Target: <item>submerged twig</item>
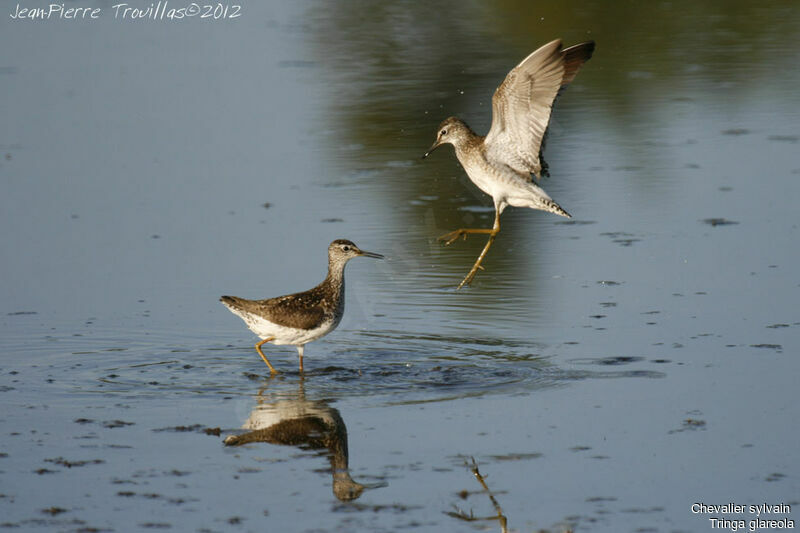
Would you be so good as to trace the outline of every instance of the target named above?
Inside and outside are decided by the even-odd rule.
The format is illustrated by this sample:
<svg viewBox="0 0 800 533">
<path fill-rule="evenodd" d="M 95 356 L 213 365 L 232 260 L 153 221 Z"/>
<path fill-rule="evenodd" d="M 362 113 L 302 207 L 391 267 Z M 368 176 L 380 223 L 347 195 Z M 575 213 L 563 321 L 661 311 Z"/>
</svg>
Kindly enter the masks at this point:
<svg viewBox="0 0 800 533">
<path fill-rule="evenodd" d="M 467 513 L 454 504 L 455 511 L 446 512 L 447 515 L 467 522 L 480 521 L 492 521 L 496 520 L 500 523 L 502 533 L 507 533 L 507 519 L 503 512 L 501 507 L 491 490 L 486 483 L 484 476 L 480 472 L 477 463 L 473 457 L 471 457 L 471 465 L 465 461 L 465 466 L 469 466 L 471 471 L 489 497 L 497 514 L 492 516 L 480 517 L 476 517 L 471 510 Z"/>
</svg>

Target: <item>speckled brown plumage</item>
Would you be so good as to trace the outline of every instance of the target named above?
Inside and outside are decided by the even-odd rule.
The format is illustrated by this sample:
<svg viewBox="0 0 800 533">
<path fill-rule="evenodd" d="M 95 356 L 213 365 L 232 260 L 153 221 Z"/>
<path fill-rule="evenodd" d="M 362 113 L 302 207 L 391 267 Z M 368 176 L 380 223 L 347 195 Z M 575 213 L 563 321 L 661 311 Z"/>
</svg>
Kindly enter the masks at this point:
<svg viewBox="0 0 800 533">
<path fill-rule="evenodd" d="M 320 284 L 310 290 L 269 299 L 253 300 L 232 296 L 223 296 L 219 299 L 229 310 L 244 320 L 248 327 L 263 340 L 256 345 L 256 350 L 273 373 L 277 372 L 261 350 L 261 345 L 266 342 L 277 344 L 290 344 L 296 346 L 298 351 L 301 371 L 303 370 L 303 348 L 305 344 L 326 335 L 337 326 L 344 312 L 344 269 L 347 262 L 354 257 L 362 256 L 382 258 L 381 255 L 363 251 L 349 240 L 340 239 L 332 242 L 328 248 L 328 274 Z"/>
<path fill-rule="evenodd" d="M 286 327 L 308 330 L 321 326 L 326 320 L 333 320 L 334 311 L 341 299 L 341 288 L 336 286 L 327 278 L 324 282 L 310 290 L 304 292 L 262 300 L 252 300 L 231 296 L 222 296 L 220 300 L 226 305 L 244 312 L 260 316 L 273 323 Z"/>
</svg>

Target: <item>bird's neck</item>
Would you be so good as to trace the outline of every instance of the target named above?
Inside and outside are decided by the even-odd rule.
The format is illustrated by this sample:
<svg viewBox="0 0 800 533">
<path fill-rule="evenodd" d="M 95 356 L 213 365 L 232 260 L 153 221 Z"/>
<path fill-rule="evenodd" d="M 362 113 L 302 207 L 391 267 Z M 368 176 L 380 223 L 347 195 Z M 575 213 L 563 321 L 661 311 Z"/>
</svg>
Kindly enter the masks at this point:
<svg viewBox="0 0 800 533">
<path fill-rule="evenodd" d="M 341 292 L 344 286 L 344 269 L 347 261 L 341 261 L 329 260 L 328 271 L 327 276 L 323 282 L 323 284 L 331 286 Z"/>
<path fill-rule="evenodd" d="M 475 148 L 483 143 L 484 137 L 477 134 L 468 126 L 465 124 L 466 131 L 462 134 L 457 143 L 454 143 L 455 150 L 460 159 L 463 154 L 474 152 Z"/>
</svg>

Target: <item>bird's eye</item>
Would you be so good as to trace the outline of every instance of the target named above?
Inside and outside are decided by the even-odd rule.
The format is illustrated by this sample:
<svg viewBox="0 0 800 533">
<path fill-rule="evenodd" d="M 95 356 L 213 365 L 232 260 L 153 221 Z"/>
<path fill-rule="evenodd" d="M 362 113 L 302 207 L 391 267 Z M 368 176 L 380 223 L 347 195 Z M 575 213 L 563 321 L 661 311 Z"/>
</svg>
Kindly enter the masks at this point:
<svg viewBox="0 0 800 533">
<path fill-rule="evenodd" d="M 345 244 L 342 248 L 342 250 L 346 252 L 349 251 L 350 251 L 350 246 L 346 245 Z"/>
<path fill-rule="evenodd" d="M 443 136 L 447 134 L 447 129 L 443 129 L 442 131 L 441 129 L 440 135 Z"/>
</svg>

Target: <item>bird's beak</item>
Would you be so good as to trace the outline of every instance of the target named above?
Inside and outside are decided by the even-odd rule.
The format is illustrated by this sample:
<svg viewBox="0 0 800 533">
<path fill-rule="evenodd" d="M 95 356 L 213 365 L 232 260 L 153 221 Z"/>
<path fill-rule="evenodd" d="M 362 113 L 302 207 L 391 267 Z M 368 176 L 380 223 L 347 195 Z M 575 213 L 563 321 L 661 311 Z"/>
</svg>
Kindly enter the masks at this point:
<svg viewBox="0 0 800 533">
<path fill-rule="evenodd" d="M 380 254 L 375 253 L 361 250 L 360 256 L 361 255 L 362 256 L 379 259 L 384 259 L 384 256 Z"/>
<path fill-rule="evenodd" d="M 438 139 L 437 139 L 424 155 L 423 154 L 422 159 L 424 159 L 428 157 L 434 150 L 440 146 L 441 146 L 441 144 Z"/>
</svg>

